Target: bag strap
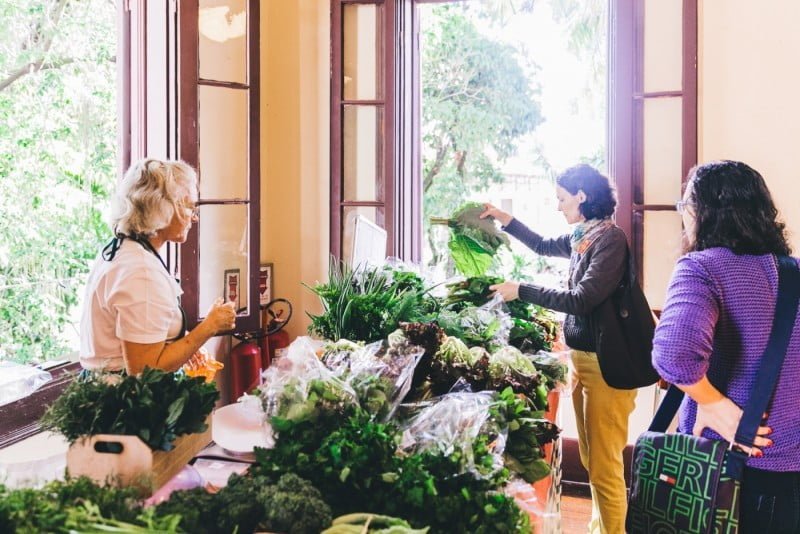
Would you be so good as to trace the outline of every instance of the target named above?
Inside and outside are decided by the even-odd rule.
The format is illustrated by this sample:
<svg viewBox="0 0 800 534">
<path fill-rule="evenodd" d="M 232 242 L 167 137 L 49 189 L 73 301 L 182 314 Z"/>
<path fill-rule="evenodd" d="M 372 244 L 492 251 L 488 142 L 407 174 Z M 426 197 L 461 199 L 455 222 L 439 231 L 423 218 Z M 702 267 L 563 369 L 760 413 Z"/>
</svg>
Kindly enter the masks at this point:
<svg viewBox="0 0 800 534">
<path fill-rule="evenodd" d="M 800 271 L 795 260 L 787 256 L 777 256 L 779 278 L 777 300 L 770 337 L 766 348 L 762 356 L 760 368 L 735 436 L 735 443 L 751 447 L 759 424 L 772 396 L 777 379 L 784 360 L 796 319 L 800 297 Z M 653 432 L 665 432 L 680 407 L 684 394 L 679 388 L 671 384 L 648 429 Z"/>
</svg>

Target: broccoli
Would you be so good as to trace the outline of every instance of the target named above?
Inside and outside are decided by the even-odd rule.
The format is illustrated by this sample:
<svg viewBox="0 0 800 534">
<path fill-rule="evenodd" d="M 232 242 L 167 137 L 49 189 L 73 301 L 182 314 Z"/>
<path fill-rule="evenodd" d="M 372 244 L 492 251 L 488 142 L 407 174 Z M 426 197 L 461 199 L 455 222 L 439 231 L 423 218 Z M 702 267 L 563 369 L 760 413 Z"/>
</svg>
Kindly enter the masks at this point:
<svg viewBox="0 0 800 534">
<path fill-rule="evenodd" d="M 332 519 L 331 510 L 328 504 L 323 501 L 321 493 L 309 482 L 292 473 L 287 473 L 282 476 L 275 485 L 264 489 L 259 496 L 265 508 L 265 517 L 258 526 L 262 529 L 278 532 L 286 532 L 290 534 L 316 534 L 330 526 Z"/>
</svg>

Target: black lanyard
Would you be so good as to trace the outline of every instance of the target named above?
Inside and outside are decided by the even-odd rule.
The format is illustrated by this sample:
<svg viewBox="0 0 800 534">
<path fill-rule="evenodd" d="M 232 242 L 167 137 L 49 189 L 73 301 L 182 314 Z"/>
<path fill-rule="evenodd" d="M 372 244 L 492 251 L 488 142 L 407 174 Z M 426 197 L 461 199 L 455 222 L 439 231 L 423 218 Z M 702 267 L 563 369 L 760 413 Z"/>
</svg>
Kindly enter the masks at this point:
<svg viewBox="0 0 800 534">
<path fill-rule="evenodd" d="M 161 264 L 170 276 L 169 269 L 163 259 L 158 252 L 149 241 L 144 236 L 130 235 L 130 236 L 118 233 L 111 240 L 102 250 L 101 255 L 105 261 L 112 261 L 121 247 L 123 242 L 126 238 L 136 242 L 146 250 L 156 256 Z M 180 298 L 178 298 L 178 308 L 181 314 L 181 327 L 179 333 L 176 337 L 166 340 L 168 342 L 173 342 L 185 336 L 187 325 L 187 320 L 185 312 L 180 303 Z M 174 280 L 179 283 L 179 279 Z"/>
</svg>

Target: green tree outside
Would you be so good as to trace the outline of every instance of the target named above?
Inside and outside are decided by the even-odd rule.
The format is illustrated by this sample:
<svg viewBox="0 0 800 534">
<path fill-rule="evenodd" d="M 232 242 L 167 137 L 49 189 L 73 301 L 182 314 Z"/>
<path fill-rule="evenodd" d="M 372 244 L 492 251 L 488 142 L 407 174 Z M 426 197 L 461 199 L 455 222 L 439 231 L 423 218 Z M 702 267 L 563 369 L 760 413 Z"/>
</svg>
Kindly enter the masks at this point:
<svg viewBox="0 0 800 534">
<path fill-rule="evenodd" d="M 542 121 L 540 107 L 536 99 L 536 87 L 527 75 L 514 48 L 483 36 L 459 5 L 443 5 L 426 10 L 422 47 L 423 204 L 424 214 L 446 216 L 466 200 L 471 193 L 483 191 L 492 183 L 502 182 L 501 164 L 516 152 L 519 137 L 532 131 Z M 425 220 L 424 231 L 434 255 L 432 264 L 439 263 L 436 254 L 443 250 L 435 235 L 436 229 Z"/>
<path fill-rule="evenodd" d="M 107 0 L 1 0 L 0 5 L 0 147 L 0 358 L 23 362 L 60 358 L 73 349 L 67 340 L 76 336 L 69 326 L 82 293 L 86 274 L 102 240 L 110 234 L 103 212 L 116 178 L 116 2 Z"/>
</svg>

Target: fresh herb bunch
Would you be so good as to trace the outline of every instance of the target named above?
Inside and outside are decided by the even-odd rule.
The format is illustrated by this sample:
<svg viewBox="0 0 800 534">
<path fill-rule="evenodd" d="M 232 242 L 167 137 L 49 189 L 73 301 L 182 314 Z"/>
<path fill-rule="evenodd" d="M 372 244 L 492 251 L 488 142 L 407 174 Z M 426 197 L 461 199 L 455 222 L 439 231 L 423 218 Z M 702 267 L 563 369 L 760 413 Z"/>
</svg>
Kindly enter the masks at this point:
<svg viewBox="0 0 800 534">
<path fill-rule="evenodd" d="M 102 487 L 85 477 L 48 482 L 42 489 L 25 488 L 12 490 L 0 485 L 0 533 L 29 533 L 40 532 L 65 533 L 70 532 L 69 523 L 76 523 L 70 519 L 74 509 L 80 507 L 84 503 L 90 503 L 101 517 L 126 522 L 135 522 L 142 510 L 137 498 L 137 490 L 129 488 Z"/>
<path fill-rule="evenodd" d="M 125 375 L 114 381 L 101 374 L 93 374 L 88 379 L 75 379 L 47 410 L 41 420 L 43 428 L 60 432 L 72 443 L 81 437 L 99 434 L 136 435 L 153 450 L 171 450 L 175 439 L 181 435 L 202 432 L 207 429 L 206 421 L 220 395 L 214 383 L 206 383 L 203 377 L 192 378 L 180 373 L 174 373 L 148 368 L 139 375 Z"/>
<path fill-rule="evenodd" d="M 496 227 L 493 219 L 489 218 L 481 219 L 480 215 L 485 209 L 481 203 L 469 202 L 464 204 L 455 211 L 450 218 L 431 218 L 431 224 L 447 224 L 450 228 L 451 234 L 448 246 L 457 270 L 466 276 L 479 276 L 484 275 L 491 265 L 498 249 L 503 245 L 510 246 L 508 237 Z"/>
<path fill-rule="evenodd" d="M 356 341 L 372 342 L 384 339 L 390 333 L 395 330 L 401 321 L 412 321 L 422 317 L 428 312 L 423 298 L 425 290 L 409 284 L 406 278 L 394 283 L 392 276 L 382 269 L 374 268 L 364 268 L 357 271 L 342 263 L 331 261 L 328 282 L 309 288 L 320 298 L 324 312 L 317 316 L 309 314 L 311 321 L 309 332 L 327 340 L 337 340 L 344 338 Z"/>
</svg>

